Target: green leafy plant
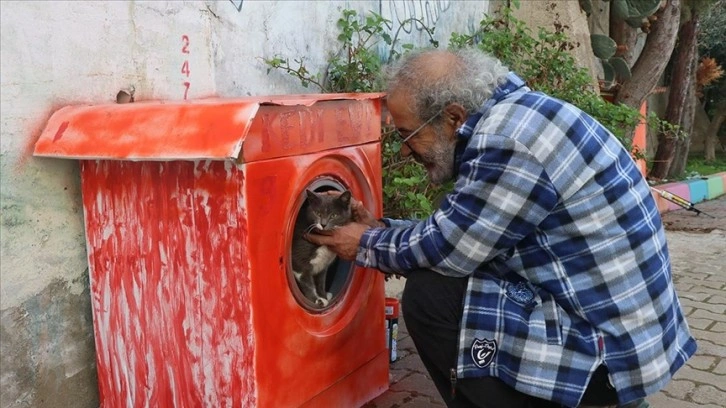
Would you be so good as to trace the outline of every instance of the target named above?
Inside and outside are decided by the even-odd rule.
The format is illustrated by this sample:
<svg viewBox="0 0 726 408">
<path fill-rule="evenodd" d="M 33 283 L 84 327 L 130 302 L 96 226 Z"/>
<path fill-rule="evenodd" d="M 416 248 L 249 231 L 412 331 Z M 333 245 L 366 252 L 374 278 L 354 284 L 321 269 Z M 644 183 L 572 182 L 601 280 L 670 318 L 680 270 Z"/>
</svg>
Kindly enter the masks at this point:
<svg viewBox="0 0 726 408">
<path fill-rule="evenodd" d="M 642 151 L 632 151 L 630 133 L 642 118 L 638 111 L 625 105 L 608 103 L 594 87 L 588 71 L 579 67 L 569 51 L 579 45 L 566 38 L 566 27 L 558 21 L 553 22 L 554 31 L 540 28 L 536 35 L 521 21 L 514 17 L 511 9 L 507 7 L 490 16 L 485 16 L 476 31 L 468 34 L 452 33 L 449 48 L 476 46 L 498 58 L 525 79 L 531 87 L 576 105 L 605 125 L 633 154 L 636 159 L 644 158 Z M 279 56 L 264 60 L 270 70 L 279 69 L 298 79 L 305 88 L 313 84 L 322 92 L 370 92 L 381 91 L 383 86 L 379 81 L 383 61 L 396 60 L 402 53 L 415 47 L 411 44 L 399 44 L 398 35 L 402 29 L 416 23 L 428 34 L 430 44 L 435 47 L 439 45 L 433 38 L 434 28 L 429 28 L 419 19 L 411 18 L 403 22 L 392 37 L 388 34 L 393 29 L 390 21 L 373 12 L 361 17 L 354 10 L 344 10 L 337 24 L 341 46 L 339 52 L 330 57 L 328 66 L 323 72 L 313 73 L 307 68 L 303 58 L 290 59 Z M 430 214 L 439 199 L 451 186 L 433 187 L 426 180 L 426 170 L 412 160 L 400 157 L 401 137 L 392 126 L 383 125 L 382 137 L 384 216 L 419 218 Z M 674 137 L 682 137 L 680 129 L 650 114 L 647 119 L 649 125 L 668 132 Z M 382 41 L 388 48 L 386 55 L 381 56 L 376 51 Z M 615 71 L 621 68 L 616 61 L 611 68 Z M 610 63 L 618 57 L 610 57 Z"/>
<path fill-rule="evenodd" d="M 552 31 L 540 26 L 536 35 L 520 20 L 515 17 L 511 8 L 505 7 L 490 16 L 485 16 L 474 33 L 452 35 L 450 47 L 476 46 L 496 57 L 525 79 L 530 87 L 571 103 L 588 113 L 609 129 L 621 142 L 624 146 L 632 151 L 631 132 L 642 118 L 638 111 L 625 105 L 609 103 L 594 87 L 591 78 L 587 70 L 578 66 L 569 51 L 580 45 L 568 39 L 565 30 L 569 28 L 555 19 Z M 658 118 L 655 114 L 646 117 L 649 127 L 660 129 L 666 129 L 675 137 L 682 136 L 679 128 Z M 611 55 L 614 51 L 609 41 L 601 39 L 609 48 L 603 56 L 612 61 L 617 58 Z M 636 159 L 644 158 L 643 152 L 634 150 L 633 154 Z M 616 61 L 610 69 L 621 70 L 620 62 Z M 623 70 L 620 75 L 628 75 Z"/>
<path fill-rule="evenodd" d="M 689 157 L 686 166 L 686 177 L 692 177 L 696 176 L 698 177 L 711 175 L 722 172 L 726 172 L 726 152 L 720 151 L 722 152 L 717 152 L 715 159 L 712 161 L 706 161 L 703 157 L 694 155 Z"/>
<path fill-rule="evenodd" d="M 328 93 L 343 92 L 375 92 L 384 90 L 380 75 L 383 61 L 395 60 L 403 53 L 414 48 L 412 44 L 399 42 L 399 33 L 414 24 L 427 33 L 431 46 L 438 47 L 438 43 L 434 38 L 434 27 L 429 27 L 420 19 L 410 18 L 402 22 L 392 37 L 389 33 L 392 29 L 391 21 L 374 12 L 370 12 L 365 16 L 360 16 L 356 11 L 344 9 L 336 27 L 341 31 L 337 38 L 341 45 L 339 51 L 330 57 L 327 67 L 323 72 L 310 72 L 303 57 L 291 59 L 279 56 L 263 60 L 268 66 L 268 73 L 273 69 L 278 69 L 298 79 L 303 87 L 315 86 L 322 92 Z M 412 159 L 400 157 L 401 139 L 394 127 L 384 124 L 382 131 L 382 146 L 384 215 L 392 217 L 411 218 L 420 218 L 429 215 L 433 210 L 435 201 L 444 191 L 443 187 L 433 187 L 426 180 L 426 170 Z M 377 51 L 382 41 L 387 48 L 387 54 L 379 55 Z"/>
<path fill-rule="evenodd" d="M 601 34 L 593 34 L 590 38 L 594 54 L 599 58 L 603 68 L 604 78 L 602 85 L 604 89 L 610 89 L 631 77 L 630 67 L 626 62 L 617 52 L 626 50 L 628 46 L 620 46 L 609 36 Z M 610 5 L 610 14 L 612 20 L 624 21 L 629 27 L 639 28 L 645 33 L 649 32 L 654 13 L 658 10 L 661 4 L 661 0 L 611 0 Z M 590 16 L 593 12 L 592 0 L 579 0 L 580 8 Z"/>
<path fill-rule="evenodd" d="M 390 47 L 392 40 L 386 29 L 389 22 L 378 14 L 371 12 L 363 21 L 359 21 L 357 14 L 354 10 L 344 10 L 342 18 L 336 23 L 341 32 L 337 38 L 343 45 L 343 50 L 337 55 L 331 58 L 327 74 L 330 87 L 336 90 L 344 90 L 348 92 L 363 92 L 380 89 L 378 82 L 382 60 L 372 48 L 380 38 Z"/>
<path fill-rule="evenodd" d="M 384 133 L 382 146 L 383 166 L 382 182 L 384 198 L 390 201 L 391 205 L 384 204 L 384 212 L 386 216 L 397 218 L 422 218 L 427 216 L 432 212 L 441 196 L 450 189 L 450 185 L 442 186 L 433 186 L 426 179 L 426 172 L 424 168 L 410 158 L 404 158 L 400 157 L 401 139 L 397 132 L 389 127 Z"/>
</svg>

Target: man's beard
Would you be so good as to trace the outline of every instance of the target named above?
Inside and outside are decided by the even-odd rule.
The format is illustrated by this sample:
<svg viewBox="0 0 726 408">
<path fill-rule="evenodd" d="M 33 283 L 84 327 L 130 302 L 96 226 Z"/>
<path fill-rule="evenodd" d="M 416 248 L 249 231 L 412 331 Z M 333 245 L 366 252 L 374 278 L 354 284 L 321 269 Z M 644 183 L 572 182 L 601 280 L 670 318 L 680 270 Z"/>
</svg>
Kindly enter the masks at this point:
<svg viewBox="0 0 726 408">
<path fill-rule="evenodd" d="M 430 182 L 436 185 L 441 185 L 452 179 L 454 174 L 454 155 L 456 143 L 452 142 L 447 142 L 442 135 L 437 133 L 437 139 L 432 148 L 422 155 L 413 152 L 413 156 L 415 160 L 423 165 L 427 172 Z"/>
</svg>

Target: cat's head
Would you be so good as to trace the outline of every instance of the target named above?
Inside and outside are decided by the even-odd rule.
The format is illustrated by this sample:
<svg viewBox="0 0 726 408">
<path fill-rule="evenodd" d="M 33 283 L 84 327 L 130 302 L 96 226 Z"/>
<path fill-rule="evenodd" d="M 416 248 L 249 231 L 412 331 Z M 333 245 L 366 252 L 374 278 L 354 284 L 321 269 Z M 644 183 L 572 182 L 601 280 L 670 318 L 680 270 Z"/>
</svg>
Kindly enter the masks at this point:
<svg viewBox="0 0 726 408">
<path fill-rule="evenodd" d="M 310 190 L 306 190 L 307 200 L 307 212 L 308 218 L 317 229 L 325 230 L 329 230 L 347 223 L 351 221 L 351 210 L 350 205 L 351 195 L 350 191 L 346 191 L 339 195 L 333 195 L 325 193 L 318 193 Z"/>
</svg>

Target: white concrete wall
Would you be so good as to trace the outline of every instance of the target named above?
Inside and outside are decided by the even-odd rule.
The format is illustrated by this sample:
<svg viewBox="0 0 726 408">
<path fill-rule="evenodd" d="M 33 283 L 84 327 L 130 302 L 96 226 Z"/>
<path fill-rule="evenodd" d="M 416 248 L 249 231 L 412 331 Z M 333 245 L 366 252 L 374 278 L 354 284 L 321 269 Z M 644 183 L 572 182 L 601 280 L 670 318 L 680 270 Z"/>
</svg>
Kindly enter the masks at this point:
<svg viewBox="0 0 726 408">
<path fill-rule="evenodd" d="M 119 90 L 134 88 L 136 100 L 177 100 L 189 98 L 316 92 L 314 88 L 305 89 L 293 78 L 274 71 L 269 76 L 262 58 L 304 56 L 312 72 L 322 68 L 330 54 L 338 51 L 336 22 L 345 7 L 364 13 L 370 9 L 393 21 L 395 31 L 401 21 L 413 15 L 436 27 L 436 36 L 445 47 L 451 31 L 465 32 L 476 25 L 486 11 L 489 3 L 443 0 L 291 1 L 214 1 L 1 1 L 0 6 L 1 28 L 0 63 L 0 178 L 1 218 L 0 229 L 0 309 L 2 313 L 0 367 L 1 406 L 97 406 L 85 243 L 77 162 L 32 157 L 33 146 L 51 113 L 65 105 L 113 103 Z M 427 37 L 416 27 L 401 40 L 425 46 Z M 189 76 L 181 72 L 185 60 L 189 68 Z"/>
<path fill-rule="evenodd" d="M 560 0 L 544 2 L 540 1 L 526 1 L 521 1 L 520 9 L 515 9 L 514 16 L 525 21 L 535 37 L 541 27 L 550 32 L 555 32 L 554 21 L 558 20 L 564 27 L 564 32 L 571 41 L 579 45 L 569 51 L 582 68 L 587 69 L 592 77 L 592 90 L 599 90 L 596 77 L 598 72 L 602 71 L 601 65 L 593 53 L 590 41 L 590 31 L 586 14 L 580 7 L 578 1 Z"/>
</svg>

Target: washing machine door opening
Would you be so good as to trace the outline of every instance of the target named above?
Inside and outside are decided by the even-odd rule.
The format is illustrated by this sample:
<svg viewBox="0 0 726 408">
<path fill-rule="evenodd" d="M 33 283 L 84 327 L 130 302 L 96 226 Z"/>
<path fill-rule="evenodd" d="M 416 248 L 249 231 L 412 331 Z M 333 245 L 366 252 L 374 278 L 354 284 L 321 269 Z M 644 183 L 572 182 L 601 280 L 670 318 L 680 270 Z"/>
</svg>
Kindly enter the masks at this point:
<svg viewBox="0 0 726 408">
<path fill-rule="evenodd" d="M 289 285 L 294 298 L 303 308 L 312 313 L 320 313 L 339 303 L 350 284 L 354 263 L 340 259 L 326 247 L 319 247 L 303 239 L 302 235 L 317 228 L 332 228 L 348 221 L 350 216 L 349 197 L 344 186 L 336 180 L 324 178 L 315 181 L 305 188 L 298 199 L 300 203 L 295 218 L 293 234 L 287 271 Z M 341 193 L 340 195 L 328 194 L 332 191 Z"/>
</svg>

